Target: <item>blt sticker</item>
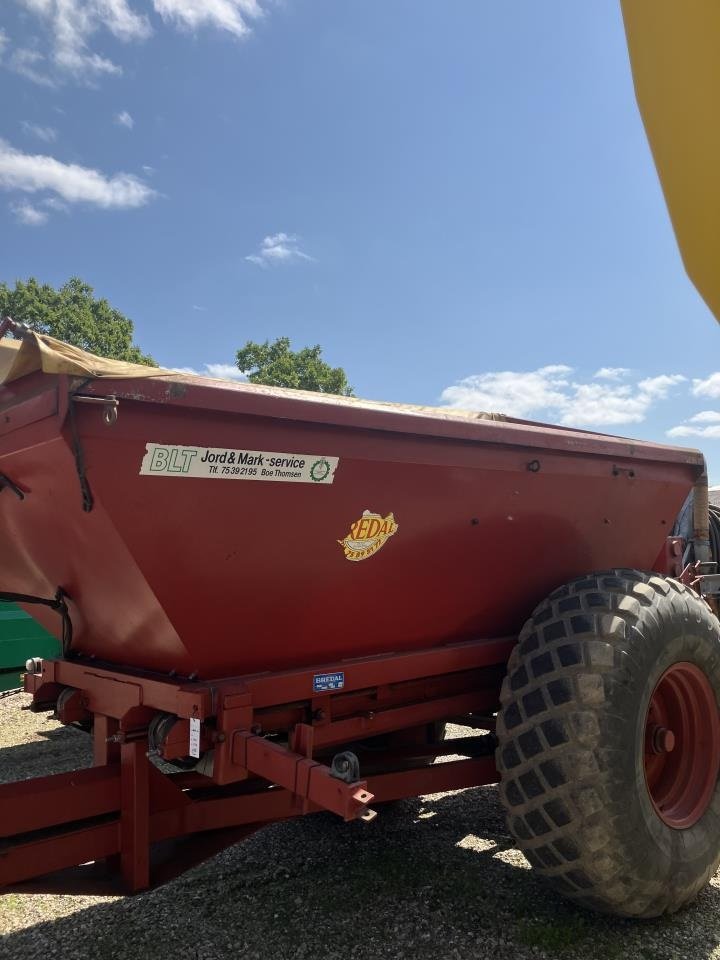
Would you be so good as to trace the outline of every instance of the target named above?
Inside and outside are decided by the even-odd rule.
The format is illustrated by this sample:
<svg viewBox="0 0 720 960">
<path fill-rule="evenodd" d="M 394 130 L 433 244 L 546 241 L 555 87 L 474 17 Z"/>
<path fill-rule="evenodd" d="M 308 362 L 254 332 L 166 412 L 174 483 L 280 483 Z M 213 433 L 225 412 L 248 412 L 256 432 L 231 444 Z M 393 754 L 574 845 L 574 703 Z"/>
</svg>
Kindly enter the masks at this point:
<svg viewBox="0 0 720 960">
<path fill-rule="evenodd" d="M 303 483 L 319 486 L 331 485 L 339 462 L 339 457 L 317 455 L 229 448 L 214 448 L 195 446 L 148 443 L 140 468 L 140 475 L 159 477 L 216 479 Z"/>
</svg>

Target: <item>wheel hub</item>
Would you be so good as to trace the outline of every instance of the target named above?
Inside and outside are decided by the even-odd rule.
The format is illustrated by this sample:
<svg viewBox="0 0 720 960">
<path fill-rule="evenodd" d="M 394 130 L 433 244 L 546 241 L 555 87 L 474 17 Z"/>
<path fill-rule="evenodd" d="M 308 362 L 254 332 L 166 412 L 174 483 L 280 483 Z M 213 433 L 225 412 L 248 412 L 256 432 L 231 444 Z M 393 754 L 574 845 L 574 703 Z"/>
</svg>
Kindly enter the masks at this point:
<svg viewBox="0 0 720 960">
<path fill-rule="evenodd" d="M 662 675 L 653 692 L 648 708 L 645 727 L 644 762 L 646 785 L 656 813 L 665 824 L 674 829 L 688 829 L 703 816 L 711 800 L 720 768 L 720 716 L 712 688 L 705 674 L 694 664 L 683 662 L 673 665 Z"/>
<path fill-rule="evenodd" d="M 674 732 L 662 726 L 653 726 L 648 728 L 648 740 L 651 751 L 655 754 L 670 753 L 674 749 L 676 741 Z"/>
</svg>

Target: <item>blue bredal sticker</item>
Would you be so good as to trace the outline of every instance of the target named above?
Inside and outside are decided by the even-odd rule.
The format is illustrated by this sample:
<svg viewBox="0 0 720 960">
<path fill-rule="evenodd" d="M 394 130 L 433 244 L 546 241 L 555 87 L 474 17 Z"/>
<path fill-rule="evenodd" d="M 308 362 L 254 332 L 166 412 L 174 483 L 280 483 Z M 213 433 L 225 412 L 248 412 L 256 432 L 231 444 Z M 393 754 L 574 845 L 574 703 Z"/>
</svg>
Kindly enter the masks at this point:
<svg viewBox="0 0 720 960">
<path fill-rule="evenodd" d="M 345 677 L 344 672 L 337 672 L 333 673 L 327 673 L 314 675 L 313 680 L 313 692 L 323 692 L 337 690 L 344 688 L 345 682 Z"/>
</svg>

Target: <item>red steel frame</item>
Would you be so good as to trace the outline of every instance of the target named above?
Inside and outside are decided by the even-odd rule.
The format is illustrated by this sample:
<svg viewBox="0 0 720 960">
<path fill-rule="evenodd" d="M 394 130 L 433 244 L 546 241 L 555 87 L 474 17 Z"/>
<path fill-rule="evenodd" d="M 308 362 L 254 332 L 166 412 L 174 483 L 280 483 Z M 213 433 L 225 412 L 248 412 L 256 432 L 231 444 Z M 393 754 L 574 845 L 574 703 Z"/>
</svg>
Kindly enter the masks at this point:
<svg viewBox="0 0 720 960">
<path fill-rule="evenodd" d="M 447 645 L 417 652 L 370 657 L 314 667 L 207 682 L 161 677 L 84 660 L 47 660 L 25 678 L 25 689 L 33 695 L 32 710 L 55 709 L 61 722 L 93 721 L 94 768 L 0 786 L 0 885 L 8 885 L 81 864 L 105 860 L 111 868 L 119 867 L 126 890 L 138 891 L 201 860 L 269 823 L 328 809 L 347 820 L 373 817 L 369 804 L 498 781 L 493 755 L 478 755 L 477 737 L 431 745 L 419 735 L 432 723 L 454 717 L 486 718 L 497 709 L 500 684 L 515 637 Z M 200 721 L 201 771 L 163 773 L 151 762 L 148 726 L 159 713 L 178 718 L 153 752 L 166 761 L 189 754 L 190 720 Z M 379 734 L 397 734 L 382 751 L 372 751 L 372 770 L 351 783 L 332 775 L 328 760 L 343 747 Z M 162 842 L 183 838 L 190 849 L 159 870 L 151 869 L 151 850 Z M 313 678 L 319 673 L 344 673 L 343 690 L 313 693 Z M 430 758 L 446 753 L 468 757 L 431 765 Z M 470 722 L 487 728 L 491 719 Z"/>
</svg>

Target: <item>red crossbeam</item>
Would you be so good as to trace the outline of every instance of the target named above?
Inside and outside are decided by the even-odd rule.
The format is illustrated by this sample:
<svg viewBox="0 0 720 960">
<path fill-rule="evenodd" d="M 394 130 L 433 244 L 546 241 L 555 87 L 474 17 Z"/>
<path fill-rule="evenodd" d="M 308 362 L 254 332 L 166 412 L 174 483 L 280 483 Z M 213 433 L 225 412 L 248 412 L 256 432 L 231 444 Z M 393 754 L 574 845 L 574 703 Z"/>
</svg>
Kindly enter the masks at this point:
<svg viewBox="0 0 720 960">
<path fill-rule="evenodd" d="M 5 886 L 76 865 L 120 854 L 125 886 L 134 891 L 149 885 L 149 854 L 152 843 L 227 828 L 249 828 L 318 811 L 334 803 L 340 813 L 365 809 L 368 801 L 352 797 L 360 787 L 327 777 L 321 764 L 314 764 L 307 780 L 309 799 L 302 812 L 298 804 L 298 794 L 291 789 L 258 785 L 257 792 L 228 795 L 234 788 L 227 788 L 208 798 L 195 797 L 149 763 L 139 742 L 125 745 L 125 763 L 0 786 L 0 822 L 5 836 L 13 838 L 0 852 L 0 886 Z M 385 801 L 496 782 L 497 774 L 492 757 L 439 763 L 414 770 L 373 775 L 360 784 L 367 797 Z M 83 814 L 84 824 L 66 821 L 66 816 L 52 816 L 44 801 L 51 794 L 58 806 Z M 19 836 L 18 825 L 35 831 L 53 821 L 55 830 Z M 86 817 L 102 817 L 115 813 L 113 820 L 87 825 Z M 265 761 L 250 747 L 251 762 L 262 766 Z M 210 846 L 201 847 L 196 861 L 209 855 Z"/>
</svg>

